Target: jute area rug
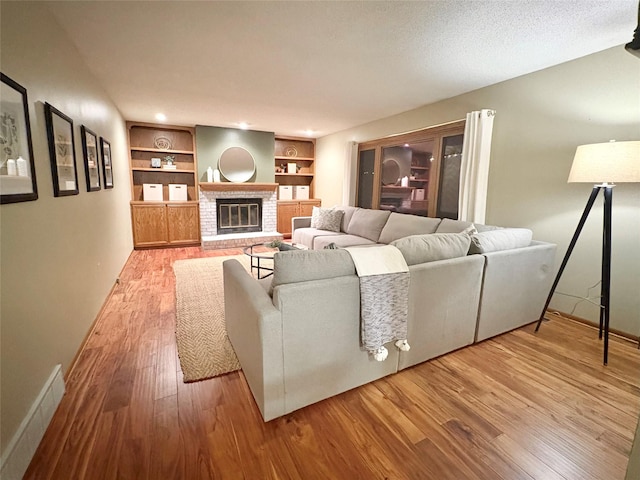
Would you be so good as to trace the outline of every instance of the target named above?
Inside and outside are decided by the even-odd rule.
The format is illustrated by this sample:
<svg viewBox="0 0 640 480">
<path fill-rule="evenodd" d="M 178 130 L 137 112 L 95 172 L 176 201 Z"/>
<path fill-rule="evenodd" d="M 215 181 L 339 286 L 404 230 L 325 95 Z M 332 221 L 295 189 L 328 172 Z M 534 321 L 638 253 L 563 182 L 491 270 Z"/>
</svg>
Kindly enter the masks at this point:
<svg viewBox="0 0 640 480">
<path fill-rule="evenodd" d="M 249 258 L 244 255 L 213 257 L 174 261 L 173 268 L 176 279 L 176 336 L 178 353 L 185 383 L 209 378 L 235 371 L 241 368 L 235 353 L 227 336 L 224 314 L 224 299 L 222 262 L 233 257 L 238 260 L 249 270 Z"/>
</svg>

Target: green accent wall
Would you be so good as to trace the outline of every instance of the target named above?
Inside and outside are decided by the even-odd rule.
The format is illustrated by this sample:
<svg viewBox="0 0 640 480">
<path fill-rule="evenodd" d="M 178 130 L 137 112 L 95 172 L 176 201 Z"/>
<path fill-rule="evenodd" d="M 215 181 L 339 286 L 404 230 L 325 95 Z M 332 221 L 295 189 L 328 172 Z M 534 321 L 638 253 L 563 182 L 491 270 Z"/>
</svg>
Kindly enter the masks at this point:
<svg viewBox="0 0 640 480">
<path fill-rule="evenodd" d="M 208 126 L 196 125 L 196 145 L 198 164 L 198 177 L 200 182 L 207 182 L 206 170 L 210 167 L 215 170 L 218 165 L 218 161 L 221 155 L 228 147 L 242 147 L 249 151 L 253 157 L 256 165 L 256 174 L 246 183 L 275 183 L 274 160 L 274 150 L 275 136 L 273 132 L 267 132 Z M 227 181 L 223 176 L 220 181 Z"/>
</svg>

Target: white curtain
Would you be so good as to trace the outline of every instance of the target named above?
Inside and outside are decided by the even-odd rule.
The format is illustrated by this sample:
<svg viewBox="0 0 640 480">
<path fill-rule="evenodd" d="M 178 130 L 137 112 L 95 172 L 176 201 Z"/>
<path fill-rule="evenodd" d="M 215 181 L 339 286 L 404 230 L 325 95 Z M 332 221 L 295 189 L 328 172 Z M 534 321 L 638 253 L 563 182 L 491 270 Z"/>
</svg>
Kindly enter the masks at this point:
<svg viewBox="0 0 640 480">
<path fill-rule="evenodd" d="M 486 205 L 492 131 L 495 111 L 487 109 L 467 113 L 461 162 L 458 219 L 481 224 L 485 223 Z"/>
<path fill-rule="evenodd" d="M 348 141 L 345 146 L 345 156 L 342 201 L 342 205 L 355 205 L 356 199 L 356 184 L 358 160 L 358 143 L 354 141 Z"/>
</svg>

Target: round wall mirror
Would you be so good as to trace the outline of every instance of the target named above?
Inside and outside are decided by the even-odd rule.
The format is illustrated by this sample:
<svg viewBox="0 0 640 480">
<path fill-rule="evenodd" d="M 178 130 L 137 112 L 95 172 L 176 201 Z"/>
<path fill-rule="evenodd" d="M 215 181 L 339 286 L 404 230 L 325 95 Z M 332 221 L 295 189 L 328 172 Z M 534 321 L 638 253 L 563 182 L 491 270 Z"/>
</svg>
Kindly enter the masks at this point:
<svg viewBox="0 0 640 480">
<path fill-rule="evenodd" d="M 241 147 L 229 147 L 221 155 L 218 164 L 220 172 L 225 178 L 231 182 L 238 183 L 242 183 L 251 179 L 255 172 L 255 161 L 251 154 L 245 149 Z"/>
<path fill-rule="evenodd" d="M 392 158 L 388 158 L 383 161 L 382 166 L 382 185 L 392 185 L 396 184 L 400 177 L 400 166 L 397 160 Z"/>
</svg>

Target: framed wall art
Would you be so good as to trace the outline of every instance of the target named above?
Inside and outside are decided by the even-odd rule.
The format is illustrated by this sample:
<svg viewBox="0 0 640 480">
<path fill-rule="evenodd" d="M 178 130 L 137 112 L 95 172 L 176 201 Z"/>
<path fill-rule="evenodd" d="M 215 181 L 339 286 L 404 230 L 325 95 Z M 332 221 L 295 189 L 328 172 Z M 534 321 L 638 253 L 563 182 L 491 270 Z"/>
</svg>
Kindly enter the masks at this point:
<svg viewBox="0 0 640 480">
<path fill-rule="evenodd" d="M 36 178 L 26 89 L 4 74 L 0 73 L 0 203 L 4 204 L 37 200 L 38 197 Z"/>
<path fill-rule="evenodd" d="M 101 188 L 98 154 L 98 138 L 96 134 L 82 124 L 81 128 L 82 142 L 82 148 L 84 161 L 86 181 L 87 190 L 88 192 L 101 190 Z"/>
<path fill-rule="evenodd" d="M 102 137 L 101 137 L 100 141 L 101 145 L 102 159 L 102 164 L 104 183 L 104 188 L 106 189 L 113 188 L 113 179 L 112 164 L 110 143 Z"/>
<path fill-rule="evenodd" d="M 45 114 L 53 183 L 55 197 L 74 195 L 79 194 L 77 172 L 75 154 L 75 145 L 72 119 L 48 103 L 45 103 Z"/>
</svg>

